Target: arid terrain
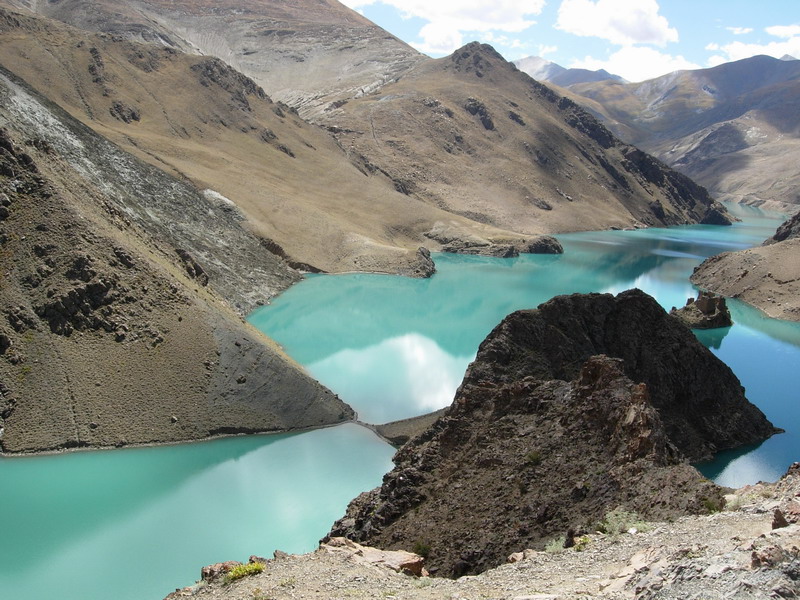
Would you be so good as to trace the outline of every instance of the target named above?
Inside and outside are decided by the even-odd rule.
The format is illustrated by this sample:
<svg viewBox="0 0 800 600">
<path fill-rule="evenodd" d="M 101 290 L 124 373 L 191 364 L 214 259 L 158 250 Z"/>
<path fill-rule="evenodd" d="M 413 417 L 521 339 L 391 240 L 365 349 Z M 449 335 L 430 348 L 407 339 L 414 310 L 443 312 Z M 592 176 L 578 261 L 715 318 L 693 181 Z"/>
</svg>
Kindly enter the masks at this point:
<svg viewBox="0 0 800 600">
<path fill-rule="evenodd" d="M 314 553 L 279 557 L 266 563 L 262 573 L 224 584 L 224 576 L 169 594 L 168 600 L 190 597 L 224 600 L 251 600 L 255 598 L 327 600 L 333 598 L 371 599 L 381 597 L 403 600 L 436 600 L 457 598 L 507 600 L 566 600 L 592 598 L 612 600 L 642 599 L 681 600 L 688 598 L 736 598 L 759 599 L 796 597 L 800 588 L 800 560 L 797 550 L 800 546 L 800 475 L 797 463 L 780 482 L 744 487 L 727 496 L 726 510 L 709 515 L 684 517 L 670 522 L 619 522 L 620 527 L 634 527 L 607 533 L 594 531 L 584 537 L 580 547 L 534 551 L 521 549 L 512 562 L 477 575 L 456 579 L 421 577 L 395 572 L 397 562 L 379 552 L 353 545 L 323 545 Z M 775 510 L 780 509 L 789 525 L 774 530 Z"/>
<path fill-rule="evenodd" d="M 435 250 L 454 239 L 518 242 L 539 234 L 565 231 L 726 220 L 705 190 L 615 138 L 588 114 L 522 74 L 488 47 L 469 46 L 438 62 L 423 56 L 338 3 L 215 3 L 133 2 L 120 12 L 112 2 L 13 3 L 82 28 L 82 32 L 33 16 L 8 18 L 0 44 L 0 61 L 36 88 L 44 89 L 77 118 L 145 160 L 233 200 L 256 232 L 278 244 L 292 260 L 327 272 L 356 270 L 414 272 L 420 245 Z M 224 68 L 211 55 L 242 71 Z"/>
<path fill-rule="evenodd" d="M 784 223 L 772 238 L 765 241 L 763 245 L 741 251 L 725 253 L 709 258 L 696 269 L 691 278 L 694 284 L 722 295 L 735 298 L 757 307 L 769 317 L 800 322 L 800 213 L 796 213 L 793 217 Z"/>
<path fill-rule="evenodd" d="M 576 83 L 566 86 L 571 98 L 583 104 L 617 135 L 627 142 L 637 145 L 705 186 L 717 200 L 743 202 L 775 210 L 794 212 L 800 202 L 800 179 L 794 158 L 800 150 L 800 125 L 796 117 L 800 108 L 800 61 L 789 58 L 782 60 L 766 56 L 756 56 L 706 69 L 673 72 L 641 83 L 628 83 L 612 80 Z"/>
</svg>

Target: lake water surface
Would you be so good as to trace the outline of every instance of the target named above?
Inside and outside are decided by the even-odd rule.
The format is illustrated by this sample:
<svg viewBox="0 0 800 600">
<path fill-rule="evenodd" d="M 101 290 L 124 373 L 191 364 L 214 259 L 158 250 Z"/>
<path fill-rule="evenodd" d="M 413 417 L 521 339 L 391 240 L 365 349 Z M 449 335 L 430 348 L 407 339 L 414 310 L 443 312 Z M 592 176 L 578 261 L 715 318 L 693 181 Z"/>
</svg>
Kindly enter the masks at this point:
<svg viewBox="0 0 800 600">
<path fill-rule="evenodd" d="M 349 425 L 296 435 L 239 437 L 187 445 L 0 459 L 0 599 L 37 600 L 42 598 L 143 600 L 161 598 L 174 588 L 194 582 L 202 565 L 229 559 L 246 560 L 250 554 L 270 555 L 275 548 L 297 553 L 313 549 L 353 496 L 376 485 L 391 466 L 392 449 L 362 427 Z M 695 292 L 687 280 L 693 268 L 709 255 L 759 244 L 773 232 L 780 220 L 755 210 L 741 209 L 745 221 L 730 228 L 703 226 L 561 235 L 566 254 L 505 259 L 435 255 L 438 272 L 432 279 L 416 280 L 380 275 L 312 276 L 251 316 L 251 321 L 279 341 L 294 358 L 357 409 L 363 420 L 376 423 L 420 414 L 447 405 L 480 341 L 511 310 L 534 307 L 556 294 L 642 288 L 667 308 L 682 304 Z M 733 368 L 747 389 L 747 394 L 775 424 L 787 430 L 756 448 L 728 454 L 701 469 L 721 483 L 732 485 L 778 478 L 794 460 L 800 460 L 800 368 L 800 325 L 771 320 L 745 305 L 731 301 L 734 327 L 697 334 L 700 339 Z"/>
</svg>

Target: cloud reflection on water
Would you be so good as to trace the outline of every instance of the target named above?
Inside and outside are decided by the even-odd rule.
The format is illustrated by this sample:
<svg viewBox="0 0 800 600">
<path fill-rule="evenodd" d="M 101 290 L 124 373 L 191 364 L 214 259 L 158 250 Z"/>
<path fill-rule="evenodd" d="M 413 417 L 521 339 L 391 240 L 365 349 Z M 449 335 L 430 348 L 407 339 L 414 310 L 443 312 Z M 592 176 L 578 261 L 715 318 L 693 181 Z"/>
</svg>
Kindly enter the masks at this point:
<svg viewBox="0 0 800 600">
<path fill-rule="evenodd" d="M 357 411 L 361 420 L 377 424 L 424 414 L 449 405 L 468 365 L 475 356 L 454 356 L 446 352 L 433 340 L 417 333 L 411 333 L 387 339 L 375 345 L 361 349 L 345 349 L 307 366 L 309 372 L 339 395 Z"/>
</svg>

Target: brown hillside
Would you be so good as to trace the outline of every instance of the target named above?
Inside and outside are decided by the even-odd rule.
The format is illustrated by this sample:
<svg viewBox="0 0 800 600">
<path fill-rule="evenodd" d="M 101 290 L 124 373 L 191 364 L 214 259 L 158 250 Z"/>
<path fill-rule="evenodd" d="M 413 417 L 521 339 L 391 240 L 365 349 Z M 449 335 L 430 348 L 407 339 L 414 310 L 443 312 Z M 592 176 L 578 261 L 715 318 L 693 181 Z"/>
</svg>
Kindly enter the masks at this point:
<svg viewBox="0 0 800 600">
<path fill-rule="evenodd" d="M 326 271 L 366 270 L 413 273 L 417 267 L 416 249 L 426 241 L 433 249 L 437 245 L 421 235 L 438 223 L 447 223 L 457 231 L 483 236 L 512 236 L 444 212 L 397 192 L 389 178 L 360 171 L 325 130 L 309 125 L 284 105 L 274 104 L 261 88 L 217 59 L 183 54 L 172 49 L 124 41 L 105 35 L 84 34 L 58 23 L 2 11 L 0 15 L 0 61 L 96 131 L 155 166 L 231 200 L 245 214 L 252 229 L 278 244 L 292 260 Z"/>
<path fill-rule="evenodd" d="M 713 201 L 704 189 L 633 147 L 622 143 L 586 111 L 517 70 L 489 46 L 472 43 L 445 58 L 419 64 L 397 82 L 383 87 L 379 93 L 355 99 L 325 117 L 342 145 L 391 176 L 400 190 L 455 213 L 524 233 L 598 229 L 613 225 L 624 227 L 636 224 L 661 225 L 703 221 Z"/>
<path fill-rule="evenodd" d="M 639 146 L 700 182 L 721 200 L 743 201 L 783 209 L 800 202 L 797 192 L 800 176 L 795 166 L 800 147 L 800 61 L 784 61 L 765 56 L 756 56 L 708 69 L 680 71 L 640 83 L 625 83 L 610 81 L 577 84 L 569 87 L 570 96 L 588 105 L 620 137 Z"/>
<path fill-rule="evenodd" d="M 262 241 L 242 227 L 242 219 L 231 207 L 130 156 L 73 119 L 4 69 L 0 69 L 0 253 L 0 414 L 0 452 L 20 452 L 191 440 L 225 433 L 294 430 L 335 423 L 352 418 L 352 411 L 328 390 L 309 378 L 296 364 L 239 316 L 296 281 L 300 276 L 266 248 Z"/>
<path fill-rule="evenodd" d="M 303 115 L 332 129 L 349 157 L 365 173 L 385 181 L 388 174 L 394 188 L 429 205 L 483 223 L 524 234 L 581 229 L 695 222 L 704 219 L 710 199 L 704 191 L 664 169 L 642 153 L 611 138 L 608 132 L 577 107 L 532 82 L 487 47 L 469 46 L 445 60 L 430 60 L 337 3 L 296 3 L 291 11 L 281 2 L 196 4 L 191 10 L 161 1 L 132 3 L 135 10 L 114 11 L 107 2 L 96 0 L 90 3 L 62 2 L 59 10 L 37 6 L 38 10 L 84 27 L 135 39 L 154 38 L 136 34 L 143 29 L 161 31 L 178 47 L 190 47 L 219 57 L 248 74 L 270 94 L 293 105 Z M 358 213 L 358 193 L 337 182 L 322 181 L 324 190 L 346 191 L 354 228 L 377 214 L 386 226 L 376 229 L 374 222 L 354 232 L 355 238 L 339 237 L 340 242 L 367 247 L 396 244 L 415 250 L 420 241 L 433 246 L 452 237 L 450 223 L 438 224 L 433 242 L 420 236 L 432 229 L 422 222 L 439 216 L 389 196 L 395 215 L 371 208 L 366 215 Z M 249 209 L 249 199 L 229 196 L 259 223 L 264 220 Z M 487 110 L 494 128 L 488 132 L 477 113 Z M 350 260 L 350 268 L 369 268 L 365 261 Z M 417 104 L 428 100 L 442 104 L 421 109 Z M 463 115 L 469 99 L 475 100 L 468 118 Z M 336 172 L 328 165 L 314 172 L 327 174 Z M 480 69 L 472 69 L 469 60 L 482 60 Z M 192 40 L 192 45 L 180 44 L 174 40 Z M 184 170 L 193 179 L 205 180 Z M 479 235 L 503 235 L 484 231 Z"/>
</svg>

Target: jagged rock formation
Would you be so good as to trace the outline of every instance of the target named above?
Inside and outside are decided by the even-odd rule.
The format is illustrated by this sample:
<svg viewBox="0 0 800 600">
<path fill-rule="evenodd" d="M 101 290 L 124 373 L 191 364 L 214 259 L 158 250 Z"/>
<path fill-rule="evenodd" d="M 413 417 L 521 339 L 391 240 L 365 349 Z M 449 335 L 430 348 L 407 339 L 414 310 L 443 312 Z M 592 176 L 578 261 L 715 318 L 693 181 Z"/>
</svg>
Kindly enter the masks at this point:
<svg viewBox="0 0 800 600">
<path fill-rule="evenodd" d="M 416 544 L 429 549 L 428 564 L 430 572 L 448 576 L 479 572 L 502 563 L 509 554 L 522 547 L 542 547 L 545 540 L 568 530 L 592 532 L 605 513 L 619 506 L 658 519 L 709 511 L 720 504 L 720 491 L 682 460 L 705 458 L 714 451 L 764 439 L 776 431 L 760 412 L 744 398 L 741 386 L 731 371 L 698 342 L 690 331 L 639 290 L 633 290 L 616 296 L 595 294 L 558 297 L 533 310 L 510 314 L 483 342 L 449 410 L 431 428 L 402 447 L 395 457 L 396 468 L 384 478 L 383 486 L 356 498 L 330 534 L 386 548 L 412 548 Z"/>
<path fill-rule="evenodd" d="M 280 431 L 310 428 L 352 419 L 353 411 L 301 369 L 239 316 L 298 280 L 300 276 L 242 226 L 240 216 L 189 186 L 123 152 L 1 70 L 0 85 L 0 165 L 0 267 L 4 274 L 0 300 L 0 450 L 9 453 L 193 440 L 225 433 Z"/>
<path fill-rule="evenodd" d="M 692 283 L 721 295 L 738 299 L 757 307 L 770 317 L 800 322 L 800 224 L 800 213 L 797 213 L 778 228 L 774 236 L 765 241 L 762 246 L 734 252 L 723 253 L 709 258 L 696 268 L 691 277 Z"/>
<path fill-rule="evenodd" d="M 800 108 L 800 61 L 776 59 L 768 56 L 757 56 L 709 68 L 675 72 L 641 83 L 628 83 L 611 80 L 567 85 L 571 97 L 584 104 L 621 138 L 640 147 L 704 185 L 717 199 L 744 202 L 780 210 L 793 210 L 799 200 L 796 193 L 800 179 L 794 166 L 800 149 L 800 126 L 796 117 Z"/>
<path fill-rule="evenodd" d="M 724 298 L 705 291 L 699 291 L 697 299 L 689 297 L 685 306 L 679 309 L 673 307 L 670 314 L 678 318 L 691 328 L 700 329 L 707 329 L 731 326 L 733 323 Z"/>
</svg>

